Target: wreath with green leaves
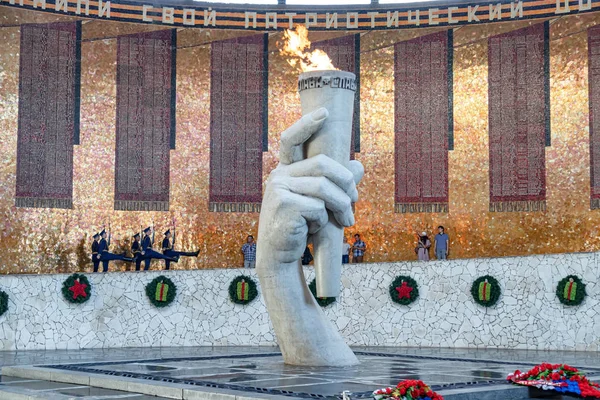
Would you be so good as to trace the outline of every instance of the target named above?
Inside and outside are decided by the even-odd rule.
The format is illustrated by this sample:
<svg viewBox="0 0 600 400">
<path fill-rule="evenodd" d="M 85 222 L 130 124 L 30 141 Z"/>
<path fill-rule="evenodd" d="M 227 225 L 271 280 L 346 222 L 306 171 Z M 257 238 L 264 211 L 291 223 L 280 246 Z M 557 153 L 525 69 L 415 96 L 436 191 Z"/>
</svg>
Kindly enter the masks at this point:
<svg viewBox="0 0 600 400">
<path fill-rule="evenodd" d="M 230 299 L 233 303 L 245 305 L 251 302 L 258 296 L 258 292 L 256 283 L 251 277 L 244 275 L 239 275 L 233 279 L 229 286 L 228 290 Z"/>
<path fill-rule="evenodd" d="M 559 301 L 565 305 L 572 306 L 576 306 L 581 304 L 584 300 L 587 295 L 585 289 L 586 285 L 582 282 L 580 278 L 574 275 L 569 275 L 560 281 L 557 286 L 556 293 Z"/>
<path fill-rule="evenodd" d="M 337 301 L 335 297 L 317 297 L 316 284 L 316 279 L 313 279 L 309 285 L 309 288 L 311 292 L 315 298 L 318 304 L 322 307 L 326 307 L 331 304 Z"/>
<path fill-rule="evenodd" d="M 499 284 L 497 280 L 493 277 L 489 275 L 485 275 L 480 277 L 473 282 L 471 289 L 471 293 L 475 302 L 480 305 L 486 307 L 490 307 L 495 305 L 499 298 L 501 293 L 501 289 Z"/>
<path fill-rule="evenodd" d="M 0 316 L 2 316 L 8 309 L 8 299 L 9 297 L 7 293 L 3 291 L 0 290 Z"/>
<path fill-rule="evenodd" d="M 170 279 L 162 275 L 152 280 L 151 282 L 146 285 L 146 294 L 150 302 L 155 306 L 161 308 L 169 306 L 175 298 L 177 293 L 177 287 Z"/>
<path fill-rule="evenodd" d="M 401 275 L 396 277 L 392 282 L 389 287 L 389 293 L 391 298 L 393 302 L 403 305 L 408 305 L 414 302 L 418 298 L 419 294 L 418 285 L 416 281 L 412 278 L 408 276 Z"/>
<path fill-rule="evenodd" d="M 82 274 L 74 273 L 66 279 L 63 283 L 62 288 L 62 292 L 64 297 L 67 301 L 72 303 L 79 304 L 83 303 L 89 300 L 91 296 L 91 286 L 86 276 Z"/>
</svg>

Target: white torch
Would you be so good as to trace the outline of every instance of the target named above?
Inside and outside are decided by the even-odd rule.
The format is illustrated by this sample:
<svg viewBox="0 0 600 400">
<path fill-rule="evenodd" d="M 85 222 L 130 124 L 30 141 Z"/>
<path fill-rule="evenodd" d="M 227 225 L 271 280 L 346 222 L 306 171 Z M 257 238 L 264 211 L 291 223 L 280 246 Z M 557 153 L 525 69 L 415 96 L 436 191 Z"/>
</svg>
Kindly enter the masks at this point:
<svg viewBox="0 0 600 400">
<path fill-rule="evenodd" d="M 288 60 L 292 66 L 301 66 L 303 71 L 298 80 L 298 90 L 300 95 L 302 114 L 306 115 L 322 107 L 326 108 L 329 114 L 320 131 L 313 135 L 305 145 L 306 158 L 324 154 L 348 168 L 350 152 L 354 103 L 357 86 L 355 74 L 344 71 L 336 70 L 326 53 L 318 50 L 309 53 L 302 51 L 310 46 L 306 29 L 299 25 L 295 31 L 285 31 L 286 45 L 281 53 L 293 56 Z M 329 222 L 319 231 L 313 235 L 312 240 L 314 248 L 314 261 L 316 277 L 316 289 L 318 297 L 338 297 L 340 290 L 342 259 L 342 249 L 344 228 L 338 224 L 331 212 L 329 212 Z"/>
</svg>

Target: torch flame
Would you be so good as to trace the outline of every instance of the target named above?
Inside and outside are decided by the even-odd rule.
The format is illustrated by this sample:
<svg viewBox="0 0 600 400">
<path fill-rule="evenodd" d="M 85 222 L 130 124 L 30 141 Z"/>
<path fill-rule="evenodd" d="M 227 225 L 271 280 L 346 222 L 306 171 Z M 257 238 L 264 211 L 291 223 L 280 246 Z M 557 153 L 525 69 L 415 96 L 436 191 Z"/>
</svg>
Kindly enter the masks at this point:
<svg viewBox="0 0 600 400">
<path fill-rule="evenodd" d="M 279 53 L 287 57 L 287 61 L 292 67 L 297 68 L 304 72 L 319 70 L 336 70 L 329 57 L 324 51 L 317 49 L 311 52 L 306 51 L 310 49 L 311 43 L 308 38 L 308 31 L 306 27 L 302 25 L 298 25 L 295 30 L 284 30 L 284 43 Z"/>
</svg>

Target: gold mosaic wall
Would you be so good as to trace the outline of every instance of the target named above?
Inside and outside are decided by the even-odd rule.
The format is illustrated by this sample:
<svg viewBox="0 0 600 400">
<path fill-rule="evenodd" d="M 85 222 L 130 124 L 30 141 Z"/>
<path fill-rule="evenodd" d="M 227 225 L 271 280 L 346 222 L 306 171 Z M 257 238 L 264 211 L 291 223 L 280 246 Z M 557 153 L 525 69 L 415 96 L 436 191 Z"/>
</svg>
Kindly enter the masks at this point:
<svg viewBox="0 0 600 400">
<path fill-rule="evenodd" d="M 433 29 L 364 32 L 361 39 L 361 153 L 356 156 L 365 166 L 366 174 L 359 188 L 360 199 L 356 206 L 356 225 L 346 233 L 360 232 L 368 246 L 366 262 L 414 260 L 415 231 L 433 232 L 436 225 L 445 225 L 451 240 L 451 258 L 470 258 L 600 250 L 600 211 L 590 211 L 587 49 L 587 28 L 600 22 L 599 13 L 562 17 L 551 22 L 550 66 L 552 145 L 546 149 L 547 211 L 530 213 L 490 213 L 488 176 L 487 37 L 529 25 L 527 21 L 461 27 L 454 30 L 454 105 L 455 149 L 449 153 L 449 214 L 394 214 L 393 43 L 437 31 Z M 90 21 L 83 24 L 81 99 L 81 145 L 74 147 L 74 210 L 28 209 L 14 208 L 18 102 L 19 24 L 67 20 L 71 18 L 0 6 L 0 273 L 45 273 L 91 270 L 90 262 L 82 266 L 76 251 L 83 241 L 85 252 L 89 252 L 90 236 L 110 221 L 113 228 L 113 246 L 127 246 L 131 233 L 154 222 L 159 233 L 176 217 L 179 249 L 201 249 L 200 258 L 182 260 L 174 269 L 237 267 L 241 265 L 240 247 L 247 234 L 256 234 L 259 214 L 213 213 L 208 212 L 209 162 L 210 41 L 254 33 L 249 32 L 190 29 L 181 30 L 178 35 L 177 80 L 177 149 L 171 152 L 171 212 L 163 213 L 113 211 L 116 89 L 116 35 L 157 29 L 161 27 L 104 21 Z M 281 39 L 281 32 L 270 36 L 269 93 L 269 152 L 264 154 L 264 179 L 277 163 L 279 133 L 296 120 L 301 113 L 296 88 L 297 75 L 276 52 L 276 42 Z M 311 40 L 323 40 L 343 33 L 311 33 Z M 111 269 L 126 269 L 125 265 L 111 262 Z M 153 268 L 164 267 L 155 261 Z"/>
</svg>

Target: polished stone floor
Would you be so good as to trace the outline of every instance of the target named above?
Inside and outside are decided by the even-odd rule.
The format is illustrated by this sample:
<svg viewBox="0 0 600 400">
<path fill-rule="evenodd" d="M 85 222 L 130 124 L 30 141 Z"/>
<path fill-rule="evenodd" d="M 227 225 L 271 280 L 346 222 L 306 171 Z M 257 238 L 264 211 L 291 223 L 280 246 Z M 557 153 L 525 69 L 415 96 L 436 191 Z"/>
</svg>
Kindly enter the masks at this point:
<svg viewBox="0 0 600 400">
<path fill-rule="evenodd" d="M 566 363 L 578 367 L 595 379 L 600 378 L 600 354 L 591 352 L 448 349 L 382 348 L 355 348 L 361 362 L 359 366 L 342 368 L 301 367 L 285 365 L 277 348 L 241 347 L 212 348 L 173 348 L 16 352 L 0 352 L 0 364 L 5 365 L 44 365 L 64 371 L 75 371 L 101 375 L 122 376 L 153 381 L 161 381 L 227 389 L 248 393 L 260 393 L 305 398 L 338 398 L 343 390 L 351 391 L 354 398 L 366 398 L 377 388 L 394 385 L 405 379 L 421 379 L 437 391 L 486 390 L 510 389 L 505 380 L 507 374 L 517 369 L 526 370 L 538 362 Z M 70 394 L 79 398 L 123 398 L 124 392 L 44 381 L 15 381 L 3 376 L 0 386 L 20 387 L 52 393 Z M 125 393 L 136 400 L 148 397 Z M 479 394 L 474 398 L 485 398 Z"/>
</svg>

